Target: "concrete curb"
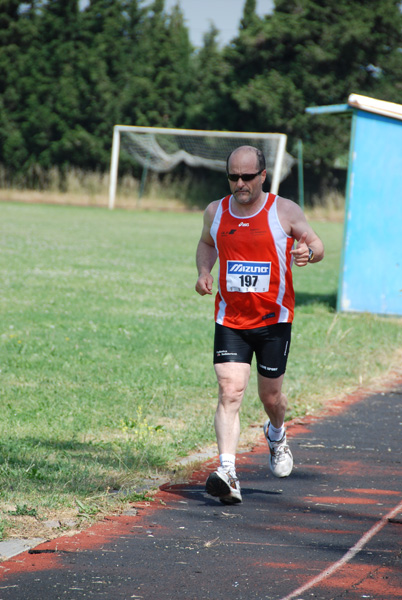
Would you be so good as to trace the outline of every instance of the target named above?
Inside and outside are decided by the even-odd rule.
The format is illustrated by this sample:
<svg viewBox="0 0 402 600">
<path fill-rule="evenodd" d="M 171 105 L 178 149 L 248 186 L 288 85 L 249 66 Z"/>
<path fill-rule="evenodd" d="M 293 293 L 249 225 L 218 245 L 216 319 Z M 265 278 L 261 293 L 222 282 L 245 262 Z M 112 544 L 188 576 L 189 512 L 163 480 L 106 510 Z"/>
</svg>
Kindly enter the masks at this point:
<svg viewBox="0 0 402 600">
<path fill-rule="evenodd" d="M 15 556 L 31 549 L 47 541 L 47 538 L 16 539 L 10 539 L 0 542 L 0 563 Z M 217 449 L 208 448 L 206 451 L 199 451 L 191 455 L 185 457 L 177 461 L 177 466 L 184 466 L 194 464 L 205 461 L 217 455 Z M 159 487 L 170 482 L 163 478 L 155 480 L 149 480 L 146 485 L 142 486 L 140 491 L 155 487 Z M 130 511 L 128 511 L 122 514 L 130 514 Z"/>
<path fill-rule="evenodd" d="M 0 561 L 3 561 L 7 559 L 17 555 L 30 549 L 42 543 L 47 540 L 41 538 L 34 538 L 29 540 L 25 539 L 12 539 L 0 542 Z"/>
</svg>

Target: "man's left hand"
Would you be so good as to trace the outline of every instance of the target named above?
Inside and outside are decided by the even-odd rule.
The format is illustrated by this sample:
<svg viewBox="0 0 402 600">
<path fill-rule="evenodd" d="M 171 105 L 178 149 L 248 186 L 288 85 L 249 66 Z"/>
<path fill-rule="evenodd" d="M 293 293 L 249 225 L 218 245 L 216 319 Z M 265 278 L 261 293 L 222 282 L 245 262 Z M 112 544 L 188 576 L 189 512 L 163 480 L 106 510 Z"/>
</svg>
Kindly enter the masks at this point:
<svg viewBox="0 0 402 600">
<path fill-rule="evenodd" d="M 307 232 L 303 233 L 298 242 L 295 249 L 290 252 L 293 256 L 295 264 L 300 267 L 307 265 L 309 257 L 309 248 L 305 241 L 307 237 Z"/>
</svg>

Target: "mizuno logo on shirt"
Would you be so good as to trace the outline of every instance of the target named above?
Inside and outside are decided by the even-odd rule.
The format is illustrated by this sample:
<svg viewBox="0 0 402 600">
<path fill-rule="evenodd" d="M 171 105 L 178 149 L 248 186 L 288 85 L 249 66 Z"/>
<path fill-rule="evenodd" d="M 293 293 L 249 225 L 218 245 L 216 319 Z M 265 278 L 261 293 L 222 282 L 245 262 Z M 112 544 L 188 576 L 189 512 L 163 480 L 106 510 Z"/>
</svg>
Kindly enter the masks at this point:
<svg viewBox="0 0 402 600">
<path fill-rule="evenodd" d="M 270 269 L 271 263 L 240 261 L 228 261 L 227 266 L 227 273 L 256 274 L 270 274 Z"/>
</svg>

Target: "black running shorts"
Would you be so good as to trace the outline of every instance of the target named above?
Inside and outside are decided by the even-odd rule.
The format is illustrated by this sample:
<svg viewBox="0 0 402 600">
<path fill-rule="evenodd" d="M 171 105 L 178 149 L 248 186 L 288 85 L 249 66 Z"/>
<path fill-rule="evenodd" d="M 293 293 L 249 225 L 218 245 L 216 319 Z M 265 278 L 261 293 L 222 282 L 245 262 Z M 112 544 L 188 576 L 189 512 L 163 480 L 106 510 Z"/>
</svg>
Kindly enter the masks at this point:
<svg viewBox="0 0 402 600">
<path fill-rule="evenodd" d="M 234 362 L 251 364 L 253 355 L 255 352 L 257 363 L 257 370 L 263 377 L 276 378 L 285 373 L 291 338 L 291 323 L 280 323 L 259 328 L 246 330 L 230 328 L 216 323 L 215 328 L 214 351 L 214 364 Z"/>
</svg>

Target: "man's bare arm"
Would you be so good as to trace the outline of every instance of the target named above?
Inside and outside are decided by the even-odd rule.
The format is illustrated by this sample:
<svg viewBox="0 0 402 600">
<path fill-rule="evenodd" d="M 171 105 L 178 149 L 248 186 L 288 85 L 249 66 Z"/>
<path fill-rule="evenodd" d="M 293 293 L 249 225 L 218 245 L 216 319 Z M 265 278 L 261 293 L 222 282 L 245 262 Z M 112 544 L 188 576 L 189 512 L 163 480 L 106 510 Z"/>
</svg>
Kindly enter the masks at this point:
<svg viewBox="0 0 402 600">
<path fill-rule="evenodd" d="M 210 230 L 216 211 L 219 202 L 213 202 L 206 208 L 204 215 L 204 222 L 200 240 L 199 241 L 196 254 L 196 263 L 199 276 L 195 288 L 199 295 L 212 294 L 213 276 L 212 278 L 211 272 L 216 261 L 217 255 L 214 242 L 210 234 Z"/>
<path fill-rule="evenodd" d="M 295 248 L 291 252 L 293 256 L 296 266 L 305 266 L 308 262 L 315 263 L 321 261 L 324 256 L 324 246 L 321 240 L 309 224 L 301 208 L 295 202 L 283 198 L 279 198 L 278 215 L 282 225 L 288 235 L 292 235 L 298 242 Z M 314 256 L 310 258 L 311 253 L 310 248 Z"/>
</svg>

